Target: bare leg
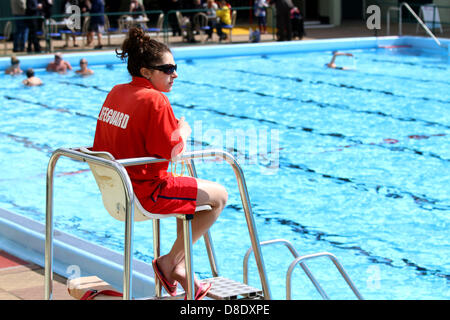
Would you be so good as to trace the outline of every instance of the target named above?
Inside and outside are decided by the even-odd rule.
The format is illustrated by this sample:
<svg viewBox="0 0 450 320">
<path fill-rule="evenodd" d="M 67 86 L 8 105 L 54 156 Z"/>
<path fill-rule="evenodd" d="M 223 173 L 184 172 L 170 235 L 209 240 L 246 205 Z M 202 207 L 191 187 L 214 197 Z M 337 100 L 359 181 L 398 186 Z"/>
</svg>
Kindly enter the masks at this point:
<svg viewBox="0 0 450 320">
<path fill-rule="evenodd" d="M 102 35 L 99 31 L 97 34 L 97 38 L 98 46 L 101 46 L 102 44 Z"/>
<path fill-rule="evenodd" d="M 203 236 L 216 220 L 224 208 L 228 197 L 228 195 L 224 187 L 217 183 L 201 179 L 197 179 L 198 188 L 197 201 L 197 206 L 204 205 L 211 205 L 212 211 L 206 211 L 196 212 L 192 221 L 192 239 L 194 244 L 201 236 Z M 159 267 L 169 283 L 179 282 L 186 291 L 187 287 L 187 281 L 185 272 L 183 232 L 182 222 L 177 219 L 177 238 L 174 243 L 172 248 L 168 254 L 160 257 L 157 261 Z M 198 287 L 198 281 L 195 279 L 196 287 Z"/>
</svg>

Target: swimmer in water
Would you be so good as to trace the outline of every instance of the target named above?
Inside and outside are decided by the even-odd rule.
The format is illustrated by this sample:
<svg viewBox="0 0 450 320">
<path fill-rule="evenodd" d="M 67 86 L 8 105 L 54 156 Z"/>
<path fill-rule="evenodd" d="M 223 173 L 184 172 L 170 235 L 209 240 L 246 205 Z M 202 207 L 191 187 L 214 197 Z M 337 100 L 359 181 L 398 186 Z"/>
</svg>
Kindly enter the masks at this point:
<svg viewBox="0 0 450 320">
<path fill-rule="evenodd" d="M 340 67 L 336 66 L 335 61 L 338 55 L 339 56 L 349 56 L 353 57 L 353 54 L 349 53 L 346 53 L 335 51 L 333 52 L 333 56 L 330 62 L 325 65 L 329 68 L 341 70 L 350 70 L 353 68 L 344 67 Z"/>
<path fill-rule="evenodd" d="M 27 79 L 23 80 L 23 84 L 27 86 L 39 86 L 43 84 L 41 80 L 37 77 L 35 77 L 35 75 L 34 70 L 30 68 L 31 69 L 27 69 L 26 73 L 27 77 Z"/>
<path fill-rule="evenodd" d="M 11 59 L 11 66 L 7 69 L 5 70 L 5 74 L 15 75 L 23 73 L 23 72 L 20 67 L 20 61 L 14 56 L 12 56 Z"/>
<path fill-rule="evenodd" d="M 84 57 L 82 60 L 81 58 L 79 65 L 80 63 L 80 69 L 75 72 L 78 74 L 84 76 L 86 76 L 94 74 L 94 71 L 88 68 L 88 63 L 86 59 Z"/>
<path fill-rule="evenodd" d="M 61 53 L 56 53 L 54 57 L 54 61 L 49 63 L 46 69 L 48 71 L 62 73 L 66 73 L 68 69 L 69 70 L 72 70 L 72 67 L 69 62 L 63 60 L 62 55 Z"/>
</svg>

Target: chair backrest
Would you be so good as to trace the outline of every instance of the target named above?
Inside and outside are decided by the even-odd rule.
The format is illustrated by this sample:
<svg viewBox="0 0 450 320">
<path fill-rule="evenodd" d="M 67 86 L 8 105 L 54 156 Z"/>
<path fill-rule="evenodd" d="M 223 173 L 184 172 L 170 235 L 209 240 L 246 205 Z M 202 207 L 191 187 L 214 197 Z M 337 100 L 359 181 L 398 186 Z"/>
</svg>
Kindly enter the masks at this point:
<svg viewBox="0 0 450 320">
<path fill-rule="evenodd" d="M 110 24 L 108 16 L 105 13 L 104 18 L 104 29 L 107 33 L 108 32 L 110 28 Z"/>
<path fill-rule="evenodd" d="M 101 191 L 103 203 L 105 208 L 111 216 L 120 221 L 125 221 L 126 213 L 126 208 L 125 189 L 120 175 L 113 169 L 104 166 L 91 163 L 88 163 L 100 190 Z M 136 197 L 135 198 L 134 207 L 135 205 L 134 216 L 134 221 L 142 221 L 150 219 L 152 218 L 144 215 L 142 207 Z M 102 152 L 92 151 L 86 148 L 82 147 L 80 151 L 89 155 L 103 158 L 109 160 L 115 160 L 111 154 L 107 152 Z"/>
<path fill-rule="evenodd" d="M 182 28 L 186 26 L 185 19 L 183 19 L 183 17 L 180 11 L 176 11 L 176 16 L 178 23 L 179 27 Z"/>
<path fill-rule="evenodd" d="M 156 28 L 160 29 L 161 30 L 163 29 L 164 15 L 164 13 L 160 13 L 160 14 L 157 21 Z"/>
<path fill-rule="evenodd" d="M 56 20 L 50 18 L 49 20 L 48 18 L 48 30 L 49 34 L 56 34 L 58 30 L 58 28 Z"/>
<path fill-rule="evenodd" d="M 208 24 L 208 18 L 206 14 L 202 12 L 196 13 L 193 19 L 194 21 L 194 25 L 197 30 L 206 27 Z"/>
<path fill-rule="evenodd" d="M 237 11 L 235 10 L 233 10 L 232 13 L 231 25 L 234 26 L 235 26 L 237 14 Z"/>
<path fill-rule="evenodd" d="M 3 36 L 7 40 L 8 40 L 11 34 L 12 28 L 12 23 L 11 21 L 7 21 L 4 27 Z"/>
</svg>

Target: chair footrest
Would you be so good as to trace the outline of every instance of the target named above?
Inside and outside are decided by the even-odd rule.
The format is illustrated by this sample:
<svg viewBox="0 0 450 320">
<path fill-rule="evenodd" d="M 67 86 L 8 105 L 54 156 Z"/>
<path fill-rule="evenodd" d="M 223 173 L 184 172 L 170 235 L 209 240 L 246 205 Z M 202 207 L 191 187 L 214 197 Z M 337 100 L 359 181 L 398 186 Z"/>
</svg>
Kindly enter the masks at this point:
<svg viewBox="0 0 450 320">
<path fill-rule="evenodd" d="M 213 278 L 203 279 L 201 281 L 204 283 L 211 283 L 212 286 L 206 297 L 217 300 L 226 300 L 249 299 L 257 299 L 261 298 L 262 294 L 262 290 L 250 286 L 246 284 L 235 281 L 227 278 L 221 277 L 217 277 Z"/>
</svg>

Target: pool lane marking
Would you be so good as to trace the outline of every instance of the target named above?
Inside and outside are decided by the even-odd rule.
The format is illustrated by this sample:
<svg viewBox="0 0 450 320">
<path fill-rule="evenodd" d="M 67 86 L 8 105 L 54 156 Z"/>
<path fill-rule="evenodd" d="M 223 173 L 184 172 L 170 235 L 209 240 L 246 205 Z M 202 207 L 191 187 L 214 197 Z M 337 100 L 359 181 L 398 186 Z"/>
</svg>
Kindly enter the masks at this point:
<svg viewBox="0 0 450 320">
<path fill-rule="evenodd" d="M 236 89 L 224 86 L 217 85 L 206 83 L 200 83 L 192 81 L 184 80 L 176 80 L 183 83 L 198 86 L 204 86 L 241 93 L 249 93 L 265 97 L 269 97 L 283 100 L 292 101 L 297 101 L 303 103 L 311 104 L 318 107 L 323 109 L 328 108 L 334 108 L 348 111 L 356 113 L 368 114 L 378 116 L 384 117 L 391 118 L 395 120 L 409 122 L 420 122 L 432 126 L 439 126 L 450 130 L 450 125 L 446 125 L 436 122 L 414 118 L 408 117 L 399 117 L 379 111 L 363 110 L 359 110 L 353 109 L 345 105 L 331 104 L 329 103 L 319 102 L 312 99 L 308 99 L 306 100 L 297 98 L 278 96 L 274 95 L 240 88 Z"/>
<path fill-rule="evenodd" d="M 32 101 L 17 97 L 7 96 L 9 95 L 4 95 L 5 98 L 9 100 L 13 100 L 18 101 L 25 103 L 32 104 L 51 110 L 56 111 L 61 113 L 65 113 L 78 116 L 85 117 L 97 120 L 97 117 L 92 116 L 87 114 L 85 114 L 75 111 L 75 112 L 70 110 L 66 108 L 52 107 L 40 102 Z"/>
<path fill-rule="evenodd" d="M 54 151 L 53 150 L 49 145 L 36 143 L 32 141 L 27 137 L 24 137 L 9 133 L 4 132 L 0 132 L 0 136 L 8 137 L 9 138 L 16 142 L 21 143 L 24 147 L 29 148 L 30 148 L 50 154 Z"/>
<path fill-rule="evenodd" d="M 397 64 L 402 64 L 417 67 L 421 67 L 429 69 L 436 69 L 443 70 L 447 71 L 449 69 L 446 67 L 433 65 L 425 64 L 419 64 L 412 62 L 401 61 L 397 61 L 386 59 L 371 59 L 371 61 L 376 62 L 388 63 Z"/>
<path fill-rule="evenodd" d="M 355 182 L 351 179 L 346 177 L 340 177 L 317 172 L 314 170 L 309 168 L 302 164 L 294 164 L 289 161 L 284 161 L 282 156 L 279 166 L 281 166 L 292 169 L 298 169 L 310 173 L 317 174 L 323 178 L 330 179 L 340 184 L 346 182 L 355 184 L 357 187 L 361 186 L 368 188 L 375 189 L 377 193 L 382 189 L 397 189 L 397 192 L 390 192 L 384 196 L 394 198 L 402 198 L 401 194 L 410 196 L 421 209 L 429 210 L 422 205 L 433 205 L 432 209 L 443 210 L 450 210 L 450 208 L 440 207 L 438 203 L 440 200 L 431 199 L 425 195 L 417 195 L 408 191 L 398 190 L 398 188 L 390 186 L 382 186 L 378 185 L 374 186 L 368 186 L 368 184 L 364 182 Z M 35 143 L 26 137 L 22 137 L 8 133 L 0 132 L 0 135 L 10 138 L 17 142 L 21 143 L 26 147 L 51 154 L 54 150 L 49 146 Z M 58 173 L 58 176 L 73 175 L 90 171 L 87 169 L 80 169 L 75 171 Z M 206 142 L 200 142 L 191 138 L 190 141 L 191 145 L 211 146 Z M 427 139 L 431 136 L 417 135 L 407 136 L 413 138 Z M 251 159 L 245 153 L 235 148 L 233 148 L 232 152 L 243 154 L 247 159 Z M 399 142 L 395 139 L 389 139 L 385 142 L 390 144 Z M 266 156 L 258 153 L 257 157 Z M 442 135 L 434 135 L 438 137 Z M 351 146 L 343 146 L 347 148 Z"/>
<path fill-rule="evenodd" d="M 375 73 L 363 72 L 358 70 L 358 73 L 362 75 L 369 76 L 380 77 L 384 78 L 389 77 L 398 79 L 403 80 L 421 82 L 425 82 L 438 83 L 446 85 L 450 85 L 450 82 L 443 81 L 441 80 L 425 79 L 421 79 L 413 78 L 405 76 L 401 76 L 389 74 L 383 74 Z"/>
<path fill-rule="evenodd" d="M 109 90 L 103 89 L 96 85 L 88 85 L 80 83 L 75 82 L 63 81 L 62 80 L 58 82 L 60 83 L 69 85 L 73 85 L 85 88 L 92 88 L 102 92 L 108 93 L 111 91 Z"/>
<path fill-rule="evenodd" d="M 395 75 L 391 74 L 388 75 L 380 73 L 376 73 L 364 72 L 360 70 L 357 70 L 358 74 L 370 76 L 384 77 L 389 76 L 389 77 L 404 80 L 420 82 L 425 82 L 440 83 L 446 85 L 450 85 L 450 82 L 445 81 L 441 80 L 429 79 L 421 79 Z M 395 61 L 386 60 L 386 62 L 390 62 L 392 63 L 399 64 Z M 270 59 L 270 61 L 275 62 L 280 62 L 280 60 Z M 320 68 L 316 68 L 316 70 L 324 70 L 324 68 L 318 69 Z M 426 68 L 434 68 L 434 66 L 429 66 Z M 320 72 L 324 75 L 329 75 L 322 72 Z M 438 69 L 445 70 L 447 69 L 441 68 Z M 381 60 L 377 62 L 384 62 Z M 418 65 L 412 64 L 410 64 L 416 66 Z M 267 55 L 265 58 L 267 59 Z"/>
<path fill-rule="evenodd" d="M 197 109 L 195 110 L 205 111 L 229 117 L 255 121 L 272 124 L 285 127 L 292 130 L 300 130 L 312 134 L 324 136 L 328 136 L 352 142 L 354 144 L 348 145 L 348 147 L 352 146 L 363 145 L 380 147 L 391 151 L 402 152 L 408 151 L 417 155 L 435 158 L 442 161 L 450 162 L 450 159 L 443 158 L 437 154 L 430 152 L 425 152 L 415 149 L 403 146 L 392 146 L 395 139 L 386 139 L 381 143 L 363 143 L 362 141 L 351 138 L 339 133 L 328 133 L 318 132 L 316 129 L 312 128 L 282 124 L 272 120 L 259 118 L 249 117 L 250 116 L 232 114 L 210 108 L 203 107 L 199 107 L 195 105 L 187 105 L 181 104 L 175 101 L 171 103 L 171 105 L 187 109 Z M 446 134 L 437 134 L 441 136 Z"/>
<path fill-rule="evenodd" d="M 240 73 L 256 75 L 261 76 L 281 79 L 285 80 L 289 80 L 301 83 L 302 82 L 321 85 L 323 84 L 339 88 L 343 88 L 362 91 L 380 93 L 391 96 L 396 97 L 410 99 L 416 99 L 428 101 L 434 101 L 445 104 L 450 104 L 450 101 L 431 98 L 425 97 L 417 97 L 400 95 L 386 90 L 380 90 L 368 88 L 357 87 L 353 85 L 344 84 L 342 83 L 338 84 L 327 82 L 320 80 L 314 81 L 310 80 L 306 80 L 298 77 L 294 77 L 275 75 L 256 72 L 247 70 L 237 69 L 227 69 L 227 71 L 240 72 Z"/>
<path fill-rule="evenodd" d="M 38 102 L 31 101 L 20 98 L 8 96 L 5 96 L 6 99 L 20 101 L 26 103 L 34 104 L 52 110 L 60 112 L 72 114 L 97 120 L 97 117 L 96 117 L 78 112 L 73 112 L 67 109 L 63 108 L 59 108 L 51 107 L 45 104 Z M 289 129 L 299 129 L 305 132 L 345 139 L 351 142 L 355 145 L 366 145 L 362 142 L 345 136 L 339 133 L 325 133 L 315 132 L 315 129 L 304 127 L 297 127 L 285 125 Z M 275 121 L 266 119 L 262 119 L 245 116 L 238 116 L 215 110 L 216 109 L 207 108 L 205 109 L 198 109 L 216 113 L 223 116 L 234 117 L 242 119 L 256 120 L 256 121 L 280 125 Z M 417 155 L 433 157 L 443 161 L 450 161 L 450 159 L 444 159 L 439 156 L 431 152 L 425 153 L 421 151 L 405 147 L 388 148 L 389 150 L 394 151 L 410 151 Z M 188 106 L 176 103 L 171 104 L 181 107 L 192 109 L 196 107 L 194 105 Z M 370 143 L 369 145 L 379 146 L 385 148 L 387 148 L 381 144 Z M 72 85 L 80 85 L 73 82 L 67 82 L 67 84 Z M 84 87 L 91 87 L 86 85 L 81 85 Z M 203 144 L 203 142 L 195 142 L 198 143 Z M 224 87 L 226 89 L 230 89 L 225 87 Z"/>
<path fill-rule="evenodd" d="M 304 127 L 296 127 L 288 125 L 284 125 L 289 129 L 299 129 L 305 132 L 319 134 L 319 135 L 335 137 L 347 140 L 354 143 L 354 145 L 364 145 L 364 143 L 358 140 L 353 139 L 345 136 L 339 133 L 324 133 L 316 132 L 315 129 Z M 216 113 L 223 116 L 236 117 L 241 119 L 245 119 L 254 120 L 264 123 L 279 124 L 275 121 L 265 119 L 261 119 L 245 116 L 244 115 L 238 116 L 215 110 L 210 108 L 204 109 L 198 109 Z M 441 160 L 446 161 L 450 161 L 450 159 L 443 159 L 438 155 L 429 152 L 425 153 L 421 151 L 405 147 L 395 147 L 395 149 L 387 147 L 390 151 L 403 151 L 405 150 L 413 152 L 415 154 L 423 156 L 429 156 Z M 13 99 L 28 103 L 37 104 L 35 105 L 43 106 L 49 109 L 59 111 L 59 108 L 50 107 L 44 104 L 37 102 L 28 101 L 24 99 L 7 96 L 4 96 L 9 99 Z M 88 88 L 94 87 L 87 85 L 81 84 L 74 82 L 70 82 L 60 81 L 66 84 L 73 85 L 77 85 Z M 176 103 L 172 103 L 172 105 L 176 105 L 180 107 L 184 107 L 190 109 L 196 108 L 194 105 L 188 106 Z M 91 118 L 97 120 L 97 117 L 95 117 L 77 112 L 75 112 L 76 115 Z M 374 145 L 376 146 L 385 147 L 381 144 L 372 143 L 368 145 Z M 198 85 L 198 83 L 194 83 L 186 80 L 180 80 L 192 84 Z M 67 109 L 64 109 L 64 112 L 73 113 L 73 112 Z M 244 91 L 252 92 L 244 89 L 239 89 L 240 92 Z M 212 86 L 214 85 L 204 84 L 208 86 Z M 228 89 L 230 88 L 224 87 L 222 88 L 230 90 Z M 98 88 L 96 90 L 104 90 Z M 260 95 L 264 95 L 261 92 Z"/>
<path fill-rule="evenodd" d="M 298 233 L 306 237 L 311 237 L 318 241 L 322 241 L 328 243 L 332 246 L 344 250 L 352 250 L 368 258 L 371 263 L 384 264 L 391 267 L 398 268 L 402 268 L 396 265 L 391 258 L 387 258 L 380 256 L 374 255 L 370 252 L 356 245 L 349 245 L 344 242 L 341 242 L 333 240 L 328 240 L 327 237 L 337 238 L 335 237 L 348 238 L 348 237 L 335 234 L 328 234 L 324 232 L 311 230 L 308 227 L 290 219 L 275 217 L 267 217 L 263 214 L 260 214 L 256 208 L 253 211 L 255 215 L 262 218 L 267 222 L 274 221 L 280 224 L 290 227 L 293 232 Z M 408 267 L 412 267 L 421 272 L 450 280 L 450 275 L 443 272 L 442 270 L 436 269 L 435 270 L 422 267 L 408 259 L 404 258 L 399 259 Z M 242 206 L 230 204 L 225 207 L 242 212 Z"/>
<path fill-rule="evenodd" d="M 300 169 L 306 172 L 316 174 L 324 178 L 331 179 L 341 184 L 344 182 L 348 182 L 355 183 L 357 186 L 365 185 L 365 183 L 356 183 L 351 180 L 351 179 L 333 176 L 327 174 L 319 173 L 314 170 L 310 169 L 303 165 L 302 166 L 289 164 L 287 167 L 296 169 Z M 374 256 L 358 247 L 353 246 L 351 247 L 341 247 L 338 242 L 325 240 L 326 241 L 335 246 L 344 249 L 356 249 L 361 253 L 365 253 L 365 255 L 370 257 L 375 263 L 384 263 L 383 261 L 388 261 L 390 259 L 382 258 L 380 262 L 380 257 Z M 25 146 L 34 146 L 38 144 L 34 144 L 29 139 L 10 134 L 0 133 L 5 136 L 13 138 L 16 141 L 25 142 Z M 64 176 L 82 173 L 90 171 L 90 169 L 81 169 L 75 171 L 58 173 L 57 176 Z M 288 225 L 286 224 L 299 226 L 299 223 L 282 218 L 276 218 L 282 224 Z M 24 207 L 11 202 L 12 201 L 6 201 L 14 206 L 26 211 L 32 211 L 34 213 L 40 213 L 34 209 L 30 210 L 30 207 Z M 420 197 L 408 192 L 408 194 L 416 200 L 423 201 L 426 203 L 430 203 L 426 196 L 422 196 Z M 412 266 L 419 269 L 426 270 L 422 267 L 419 267 L 414 263 L 407 259 L 402 259 L 408 266 Z M 326 234 L 322 232 L 318 232 L 315 240 L 321 240 L 323 241 Z M 402 197 L 394 193 L 390 192 L 384 195 L 387 197 L 396 198 Z M 429 273 L 441 276 L 441 270 L 432 271 L 426 269 Z M 386 187 L 377 185 L 376 192 L 379 193 L 379 190 L 383 188 L 389 189 L 394 187 Z M 301 234 L 308 234 L 307 228 L 303 227 L 302 228 Z M 43 151 L 43 148 L 37 147 L 36 150 Z M 448 279 L 449 276 L 444 274 L 443 276 Z M 233 208 L 233 204 L 226 207 Z M 46 149 L 51 149 L 47 145 Z M 254 211 L 258 216 L 257 210 Z M 297 226 L 294 231 L 298 230 Z M 389 262 L 388 265 L 393 266 Z M 39 175 L 43 177 L 43 174 Z M 48 150 L 49 153 L 51 150 Z"/>
</svg>

